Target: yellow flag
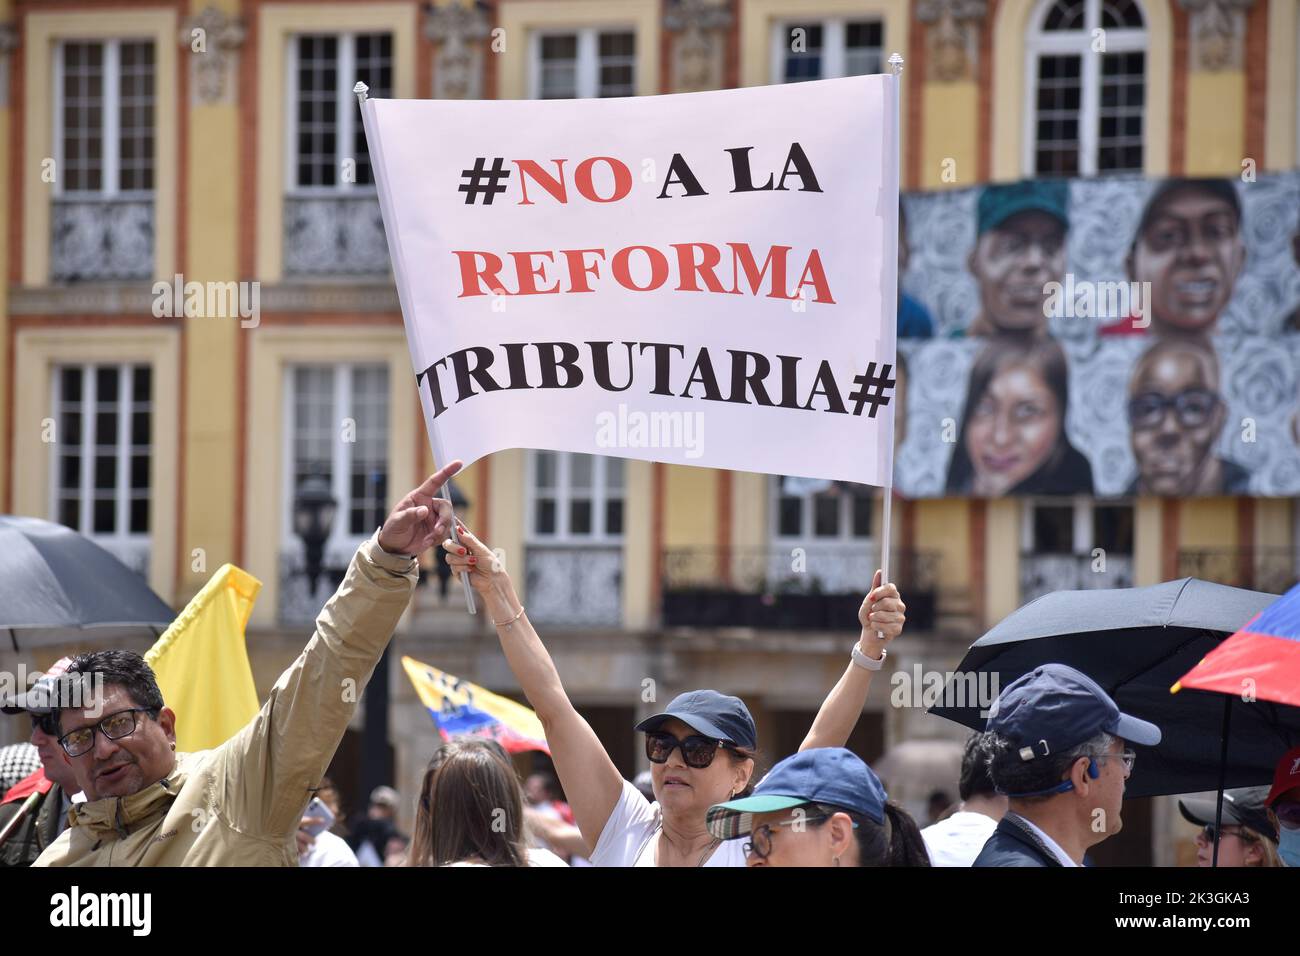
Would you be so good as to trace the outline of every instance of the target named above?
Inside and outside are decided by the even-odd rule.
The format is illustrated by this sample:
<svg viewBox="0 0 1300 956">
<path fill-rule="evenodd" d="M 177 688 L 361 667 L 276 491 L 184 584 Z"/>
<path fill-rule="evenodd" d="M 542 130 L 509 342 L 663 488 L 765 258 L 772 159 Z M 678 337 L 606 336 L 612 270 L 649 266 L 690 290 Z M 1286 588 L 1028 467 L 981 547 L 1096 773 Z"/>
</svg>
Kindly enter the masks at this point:
<svg viewBox="0 0 1300 956">
<path fill-rule="evenodd" d="M 218 570 L 145 655 L 146 662 L 153 668 L 166 705 L 176 713 L 177 750 L 187 752 L 210 749 L 224 743 L 255 716 L 260 706 L 246 650 L 245 627 L 262 584 L 258 579 L 228 563 Z"/>
</svg>

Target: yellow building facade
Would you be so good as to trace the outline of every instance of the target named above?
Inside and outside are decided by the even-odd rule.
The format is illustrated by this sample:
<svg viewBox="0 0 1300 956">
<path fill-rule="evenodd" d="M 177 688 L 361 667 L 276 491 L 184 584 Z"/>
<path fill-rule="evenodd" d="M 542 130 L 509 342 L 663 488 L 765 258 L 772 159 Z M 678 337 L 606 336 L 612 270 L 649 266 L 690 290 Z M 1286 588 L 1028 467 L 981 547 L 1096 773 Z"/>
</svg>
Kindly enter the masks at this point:
<svg viewBox="0 0 1300 956">
<path fill-rule="evenodd" d="M 264 581 L 248 639 L 260 691 L 296 654 L 332 578 L 393 502 L 432 468 L 351 86 L 364 77 L 374 95 L 477 99 L 653 94 L 784 82 L 790 76 L 785 41 L 792 27 L 815 31 L 819 76 L 845 75 L 903 53 L 901 184 L 906 191 L 939 190 L 1031 177 L 1030 40 L 1052 5 L 1044 0 L 989 0 L 984 4 L 890 0 L 501 0 L 475 4 L 394 0 L 199 0 L 41 3 L 0 0 L 0 198 L 8 227 L 0 235 L 8 279 L 0 290 L 0 511 L 63 520 L 95 538 L 143 573 L 156 593 L 178 608 L 227 560 Z M 515 450 L 473 464 L 457 482 L 464 520 L 501 552 L 573 695 L 627 774 L 644 765 L 631 725 L 681 690 L 711 685 L 747 700 L 772 760 L 795 748 L 848 657 L 854 625 L 801 626 L 807 602 L 776 626 L 743 616 L 772 605 L 773 581 L 801 543 L 852 570 L 859 599 L 879 558 L 880 501 L 845 498 L 828 511 L 830 544 L 782 528 L 777 477 Z M 1239 175 L 1247 158 L 1263 173 L 1297 168 L 1300 0 L 1238 3 L 1215 35 L 1183 0 L 1142 0 L 1145 102 L 1142 176 Z M 896 671 L 952 669 L 983 630 L 1024 603 L 1032 563 L 1032 501 L 946 498 L 894 502 L 894 568 L 915 620 L 889 657 Z M 1190 573 L 1252 587 L 1297 579 L 1300 515 L 1296 499 L 1230 497 L 1188 500 L 1141 498 L 1132 502 L 1132 582 L 1141 586 Z M 507 694 L 518 690 L 482 617 L 466 617 L 455 581 L 444 598 L 432 567 L 395 645 L 402 652 Z M 388 670 L 393 780 L 409 798 L 436 742 L 428 719 L 396 666 Z M 892 706 L 882 679 L 853 744 L 872 760 L 907 739 L 964 735 L 913 706 Z M 307 585 L 294 507 L 309 476 L 322 477 L 339 506 L 324 552 L 325 585 Z M 1187 847 L 1166 800 L 1153 802 L 1120 850 L 1128 859 L 1172 863 Z M 340 774 L 357 769 L 357 737 L 344 745 Z M 843 601 L 814 608 L 830 622 L 853 612 Z M 724 584 L 737 598 L 711 606 L 703 592 Z M 915 807 L 927 794 L 900 792 Z M 0 667 L 21 659 L 4 648 Z"/>
</svg>

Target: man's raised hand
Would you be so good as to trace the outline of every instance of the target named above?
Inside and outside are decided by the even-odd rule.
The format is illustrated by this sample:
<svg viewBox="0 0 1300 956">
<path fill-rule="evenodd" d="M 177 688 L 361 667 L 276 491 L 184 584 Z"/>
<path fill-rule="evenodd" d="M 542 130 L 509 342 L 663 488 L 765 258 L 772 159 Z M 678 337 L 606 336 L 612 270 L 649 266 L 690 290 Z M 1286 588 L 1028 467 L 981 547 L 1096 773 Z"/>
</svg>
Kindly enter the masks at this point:
<svg viewBox="0 0 1300 956">
<path fill-rule="evenodd" d="M 463 468 L 463 461 L 456 459 L 445 465 L 399 501 L 387 517 L 379 533 L 378 543 L 383 550 L 391 554 L 418 556 L 445 537 L 450 527 L 452 507 L 449 501 L 438 496 L 445 482 Z"/>
</svg>

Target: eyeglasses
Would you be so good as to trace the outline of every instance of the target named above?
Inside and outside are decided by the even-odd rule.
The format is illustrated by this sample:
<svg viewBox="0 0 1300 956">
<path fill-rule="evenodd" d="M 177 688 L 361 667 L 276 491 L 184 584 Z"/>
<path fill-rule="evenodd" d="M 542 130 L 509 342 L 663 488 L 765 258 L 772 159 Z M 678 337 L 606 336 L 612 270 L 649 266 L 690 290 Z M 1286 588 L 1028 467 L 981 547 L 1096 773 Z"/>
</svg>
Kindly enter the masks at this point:
<svg viewBox="0 0 1300 956">
<path fill-rule="evenodd" d="M 1133 398 L 1128 405 L 1128 417 L 1132 427 L 1141 430 L 1154 430 L 1162 425 L 1167 411 L 1173 410 L 1179 423 L 1185 428 L 1197 428 L 1209 423 L 1220 402 L 1219 396 L 1210 390 L 1196 388 L 1186 390 L 1169 397 L 1156 392 L 1143 393 Z"/>
<path fill-rule="evenodd" d="M 1246 842 L 1255 842 L 1255 837 L 1247 831 L 1232 825 L 1234 829 L 1222 828 L 1221 834 L 1223 838 L 1235 836 Z M 1207 824 L 1202 829 L 1199 835 L 1206 844 L 1214 844 L 1216 831 L 1214 824 Z"/>
<path fill-rule="evenodd" d="M 95 725 L 78 728 L 60 738 L 59 742 L 69 757 L 80 757 L 94 748 L 94 735 L 97 730 L 110 740 L 117 740 L 132 735 L 138 727 L 137 714 L 144 713 L 155 719 L 159 711 L 144 707 L 120 711 L 106 716 Z"/>
<path fill-rule="evenodd" d="M 1137 753 L 1131 749 L 1127 749 L 1120 753 L 1104 753 L 1091 755 L 1096 759 L 1100 760 L 1117 757 L 1123 760 L 1126 775 L 1131 774 L 1135 764 Z"/>
<path fill-rule="evenodd" d="M 645 744 L 646 756 L 653 763 L 662 764 L 667 762 L 674 749 L 681 747 L 683 759 L 688 766 L 695 769 L 703 769 L 710 766 L 720 746 L 735 751 L 734 747 L 723 741 L 699 735 L 691 735 L 679 740 L 671 734 L 660 732 L 647 734 Z"/>
<path fill-rule="evenodd" d="M 1300 829 L 1300 802 L 1292 800 L 1275 803 L 1273 809 L 1281 826 L 1287 829 Z"/>
<path fill-rule="evenodd" d="M 746 855 L 754 855 L 761 859 L 767 859 L 772 850 L 773 827 L 789 827 L 798 824 L 804 825 L 812 823 L 817 823 L 828 819 L 827 814 L 818 816 L 797 816 L 791 819 L 772 824 L 764 824 L 752 830 L 749 840 L 745 843 L 743 848 Z"/>
</svg>

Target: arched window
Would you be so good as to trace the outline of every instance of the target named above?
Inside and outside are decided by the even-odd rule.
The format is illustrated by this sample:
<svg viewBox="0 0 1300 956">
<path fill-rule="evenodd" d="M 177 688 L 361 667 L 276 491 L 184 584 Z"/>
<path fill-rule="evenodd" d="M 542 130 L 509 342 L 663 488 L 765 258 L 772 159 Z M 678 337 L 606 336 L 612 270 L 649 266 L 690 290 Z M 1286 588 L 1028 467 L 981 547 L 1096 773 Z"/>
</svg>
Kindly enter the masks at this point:
<svg viewBox="0 0 1300 956">
<path fill-rule="evenodd" d="M 1144 163 L 1144 110 L 1146 98 L 1146 26 L 1137 0 L 1043 0 L 1031 21 L 1027 43 L 1028 95 L 1025 173 L 1032 176 L 1073 176 L 1142 171 Z"/>
</svg>

